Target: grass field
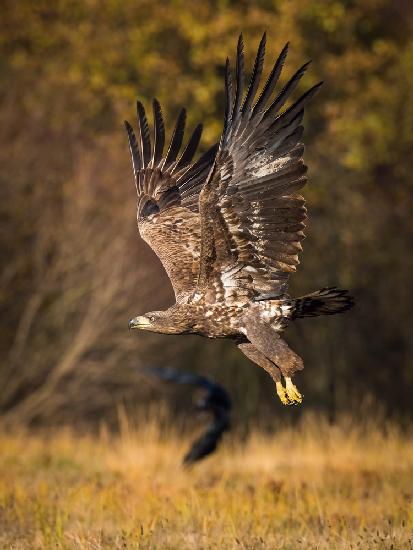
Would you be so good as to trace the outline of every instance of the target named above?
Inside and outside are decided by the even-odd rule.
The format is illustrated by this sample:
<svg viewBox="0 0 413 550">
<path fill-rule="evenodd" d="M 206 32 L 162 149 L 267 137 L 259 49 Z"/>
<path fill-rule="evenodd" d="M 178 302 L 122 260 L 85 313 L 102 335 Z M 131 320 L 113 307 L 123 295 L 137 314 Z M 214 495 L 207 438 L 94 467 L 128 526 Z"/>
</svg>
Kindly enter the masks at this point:
<svg viewBox="0 0 413 550">
<path fill-rule="evenodd" d="M 413 437 L 402 436 L 394 426 L 381 429 L 370 427 L 358 428 L 344 420 L 332 428 L 321 420 L 306 418 L 297 429 L 284 428 L 272 437 L 256 434 L 243 444 L 229 438 L 215 456 L 190 471 L 181 470 L 180 459 L 188 442 L 167 434 L 161 435 L 154 424 L 142 430 L 132 430 L 125 425 L 121 436 L 80 437 L 64 431 L 40 435 L 0 435 L 0 548 L 28 549 L 45 548 L 144 548 L 178 549 L 235 548 L 307 549 L 364 548 L 390 549 L 413 548 Z"/>
</svg>

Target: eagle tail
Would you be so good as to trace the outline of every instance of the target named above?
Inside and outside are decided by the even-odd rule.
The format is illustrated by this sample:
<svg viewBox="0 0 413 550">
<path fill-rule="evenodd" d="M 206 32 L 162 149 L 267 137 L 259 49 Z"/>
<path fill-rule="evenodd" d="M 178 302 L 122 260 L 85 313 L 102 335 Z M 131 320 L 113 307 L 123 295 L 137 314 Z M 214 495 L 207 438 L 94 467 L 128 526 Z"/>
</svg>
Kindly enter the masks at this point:
<svg viewBox="0 0 413 550">
<path fill-rule="evenodd" d="M 292 319 L 325 315 L 331 315 L 344 312 L 350 309 L 354 306 L 354 298 L 350 295 L 348 290 L 340 289 L 336 287 L 326 287 L 310 294 L 303 296 L 292 301 Z"/>
</svg>

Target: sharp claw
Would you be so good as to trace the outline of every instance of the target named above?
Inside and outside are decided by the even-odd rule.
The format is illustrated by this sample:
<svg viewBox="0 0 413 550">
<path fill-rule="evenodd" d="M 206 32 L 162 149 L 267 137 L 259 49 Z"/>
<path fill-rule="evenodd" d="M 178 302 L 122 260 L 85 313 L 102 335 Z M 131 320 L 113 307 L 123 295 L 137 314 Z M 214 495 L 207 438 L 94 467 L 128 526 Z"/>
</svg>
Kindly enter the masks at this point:
<svg viewBox="0 0 413 550">
<path fill-rule="evenodd" d="M 284 405 L 290 405 L 292 404 L 290 400 L 286 390 L 280 381 L 279 381 L 277 382 L 276 383 L 276 387 L 277 393 L 281 401 Z"/>
<path fill-rule="evenodd" d="M 288 398 L 290 402 L 297 405 L 302 403 L 303 397 L 302 395 L 289 377 L 285 377 L 286 382 L 286 386 L 285 390 Z"/>
</svg>

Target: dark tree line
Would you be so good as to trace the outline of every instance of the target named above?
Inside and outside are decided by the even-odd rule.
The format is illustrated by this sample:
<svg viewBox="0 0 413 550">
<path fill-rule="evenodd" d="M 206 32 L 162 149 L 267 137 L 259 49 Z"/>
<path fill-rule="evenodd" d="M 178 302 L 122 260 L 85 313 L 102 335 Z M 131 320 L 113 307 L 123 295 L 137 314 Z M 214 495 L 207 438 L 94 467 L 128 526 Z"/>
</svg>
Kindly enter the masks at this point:
<svg viewBox="0 0 413 550">
<path fill-rule="evenodd" d="M 410 414 L 413 384 L 412 353 L 412 244 L 413 101 L 413 6 L 404 0 L 328 1 L 323 0 L 189 3 L 126 0 L 111 2 L 64 0 L 57 2 L 5 1 L 0 24 L 0 145 L 1 168 L 0 239 L 2 262 L 0 277 L 1 317 L 0 412 L 9 423 L 89 422 L 104 419 L 115 425 L 119 404 L 133 411 L 154 397 L 142 381 L 138 368 L 152 362 L 208 373 L 230 388 L 239 414 L 245 421 L 260 417 L 272 427 L 274 417 L 287 418 L 299 413 L 282 410 L 274 399 L 272 381 L 224 343 L 127 333 L 127 320 L 143 310 L 166 307 L 172 300 L 172 291 L 156 257 L 137 237 L 133 185 L 122 121 L 132 115 L 136 95 L 147 104 L 154 95 L 161 101 L 170 127 L 180 105 L 188 107 L 189 127 L 204 121 L 204 150 L 219 137 L 223 114 L 223 69 L 226 55 L 233 55 L 238 33 L 243 30 L 250 66 L 262 30 L 268 30 L 267 68 L 288 39 L 292 45 L 282 82 L 307 59 L 314 59 L 303 85 L 326 81 L 322 91 L 307 111 L 305 141 L 311 182 L 306 191 L 310 219 L 299 271 L 291 283 L 295 295 L 335 283 L 354 290 L 358 308 L 343 317 L 299 322 L 286 335 L 305 360 L 306 368 L 301 378 L 307 408 L 320 408 L 334 414 L 376 402 L 392 413 Z"/>
</svg>

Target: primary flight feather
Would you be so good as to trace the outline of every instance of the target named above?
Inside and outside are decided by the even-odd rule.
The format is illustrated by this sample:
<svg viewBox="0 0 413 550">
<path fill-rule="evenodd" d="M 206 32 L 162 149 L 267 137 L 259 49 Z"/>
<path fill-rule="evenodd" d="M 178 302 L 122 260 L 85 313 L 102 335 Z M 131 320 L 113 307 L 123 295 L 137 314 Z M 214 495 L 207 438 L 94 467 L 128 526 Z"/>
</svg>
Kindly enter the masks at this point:
<svg viewBox="0 0 413 550">
<path fill-rule="evenodd" d="M 259 45 L 249 84 L 245 91 L 243 35 L 237 45 L 235 85 L 227 58 L 225 78 L 226 109 L 221 139 L 194 163 L 193 159 L 201 137 L 202 125 L 196 127 L 181 154 L 186 118 L 185 108 L 179 113 L 169 147 L 165 152 L 165 136 L 162 112 L 157 99 L 153 101 L 154 127 L 152 144 L 144 106 L 137 102 L 137 138 L 130 124 L 126 122 L 137 193 L 137 218 L 140 234 L 159 257 L 171 281 L 177 302 L 166 311 L 148 313 L 130 320 L 129 327 L 169 334 L 199 334 L 207 337 L 233 339 L 244 354 L 270 374 L 276 383 L 277 393 L 284 404 L 301 403 L 302 397 L 291 377 L 304 367 L 301 358 L 292 351 L 280 335 L 290 321 L 303 317 L 340 313 L 352 307 L 354 301 L 347 291 L 331 287 L 294 300 L 288 293 L 288 277 L 296 270 L 306 216 L 305 199 L 298 193 L 307 181 L 307 169 L 303 161 L 302 126 L 304 107 L 317 91 L 322 83 L 312 87 L 288 107 L 284 107 L 306 70 L 309 63 L 302 66 L 278 92 L 276 86 L 288 52 L 287 44 L 276 61 L 262 90 L 258 93 L 264 62 L 266 38 L 265 33 Z"/>
</svg>

